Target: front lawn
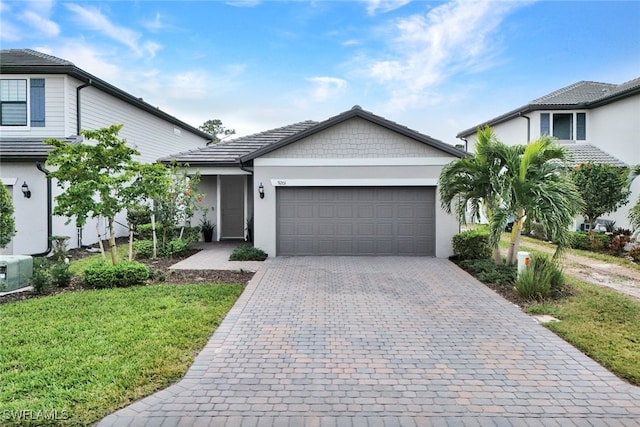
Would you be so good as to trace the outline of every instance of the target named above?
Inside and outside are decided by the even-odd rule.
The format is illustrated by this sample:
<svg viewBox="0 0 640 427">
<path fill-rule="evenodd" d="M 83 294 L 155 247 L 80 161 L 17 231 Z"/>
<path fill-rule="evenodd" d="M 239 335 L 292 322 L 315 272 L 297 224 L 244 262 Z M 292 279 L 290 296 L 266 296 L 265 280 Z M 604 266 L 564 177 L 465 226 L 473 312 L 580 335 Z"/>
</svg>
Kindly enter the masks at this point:
<svg viewBox="0 0 640 427">
<path fill-rule="evenodd" d="M 241 285 L 160 285 L 71 292 L 53 296 L 0 305 L 0 330 L 3 336 L 0 352 L 0 425 L 88 425 L 135 400 L 166 387 L 181 378 L 242 291 Z M 27 419 L 19 421 L 20 416 Z"/>
<path fill-rule="evenodd" d="M 560 322 L 549 323 L 545 326 L 617 375 L 635 385 L 640 385 L 640 302 L 612 290 L 605 289 L 567 276 L 567 281 L 574 290 L 574 295 L 557 300 L 531 305 L 525 308 L 526 312 L 534 314 L 549 314 L 561 320 Z"/>
</svg>

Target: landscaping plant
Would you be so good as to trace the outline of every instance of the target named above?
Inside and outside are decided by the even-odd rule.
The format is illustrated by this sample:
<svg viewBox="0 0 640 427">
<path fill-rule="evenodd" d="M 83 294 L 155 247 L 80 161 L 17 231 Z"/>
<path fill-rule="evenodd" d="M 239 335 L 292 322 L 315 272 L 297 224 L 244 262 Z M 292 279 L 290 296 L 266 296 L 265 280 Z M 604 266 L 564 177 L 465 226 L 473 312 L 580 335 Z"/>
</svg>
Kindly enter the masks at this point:
<svg viewBox="0 0 640 427">
<path fill-rule="evenodd" d="M 8 245 L 15 233 L 14 210 L 11 198 L 7 190 L 6 186 L 0 183 L 0 248 L 3 248 Z"/>
<path fill-rule="evenodd" d="M 489 244 L 489 231 L 485 228 L 477 228 L 470 230 L 464 231 L 455 235 L 452 240 L 454 254 L 459 260 L 480 259 L 490 258 L 492 254 L 490 245 Z"/>
<path fill-rule="evenodd" d="M 83 280 L 88 287 L 99 288 L 126 287 L 143 284 L 149 277 L 149 270 L 147 266 L 141 263 L 134 261 L 123 261 L 114 266 L 105 262 L 100 262 L 94 263 L 86 267 L 83 273 Z"/>
<path fill-rule="evenodd" d="M 264 261 L 268 256 L 263 250 L 259 249 L 247 244 L 241 244 L 233 250 L 231 254 L 229 259 L 232 261 Z"/>
<path fill-rule="evenodd" d="M 516 280 L 515 284 L 515 288 L 520 297 L 538 299 L 545 298 L 561 290 L 564 285 L 564 275 L 561 267 L 557 260 L 549 258 L 548 256 L 539 254 L 533 254 L 530 259 L 530 263 L 520 274 Z"/>
</svg>

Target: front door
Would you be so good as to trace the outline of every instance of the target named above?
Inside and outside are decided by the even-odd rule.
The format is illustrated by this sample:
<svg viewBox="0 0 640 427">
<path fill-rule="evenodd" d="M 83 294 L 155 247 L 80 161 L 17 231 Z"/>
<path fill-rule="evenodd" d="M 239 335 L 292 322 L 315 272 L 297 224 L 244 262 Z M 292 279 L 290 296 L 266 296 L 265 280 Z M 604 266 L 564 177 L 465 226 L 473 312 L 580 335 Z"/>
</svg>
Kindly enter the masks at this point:
<svg viewBox="0 0 640 427">
<path fill-rule="evenodd" d="M 224 175 L 220 177 L 221 201 L 220 200 L 221 209 L 221 228 L 220 230 L 222 239 L 243 239 L 245 230 L 244 205 L 245 176 Z"/>
</svg>

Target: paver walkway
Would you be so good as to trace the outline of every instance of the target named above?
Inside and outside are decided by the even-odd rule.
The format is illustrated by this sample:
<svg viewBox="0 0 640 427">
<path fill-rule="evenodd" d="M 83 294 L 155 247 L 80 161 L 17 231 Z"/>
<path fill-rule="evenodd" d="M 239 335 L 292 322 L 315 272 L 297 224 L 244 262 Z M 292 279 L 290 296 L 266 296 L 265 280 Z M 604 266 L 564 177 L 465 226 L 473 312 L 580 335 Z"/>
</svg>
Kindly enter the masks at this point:
<svg viewBox="0 0 640 427">
<path fill-rule="evenodd" d="M 446 260 L 427 258 L 375 257 L 295 257 L 274 259 L 257 274 L 181 382 L 106 417 L 99 426 L 427 426 L 432 425 L 495 426 L 640 426 L 640 388 L 628 385 Z"/>
</svg>

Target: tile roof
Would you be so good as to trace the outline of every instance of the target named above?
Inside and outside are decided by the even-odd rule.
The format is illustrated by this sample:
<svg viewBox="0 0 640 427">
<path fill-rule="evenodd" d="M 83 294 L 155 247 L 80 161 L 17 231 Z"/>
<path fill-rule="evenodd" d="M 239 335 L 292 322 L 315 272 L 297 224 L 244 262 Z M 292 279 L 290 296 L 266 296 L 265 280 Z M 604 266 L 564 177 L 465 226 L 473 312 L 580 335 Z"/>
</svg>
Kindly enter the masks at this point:
<svg viewBox="0 0 640 427">
<path fill-rule="evenodd" d="M 44 143 L 43 141 L 51 138 L 25 138 L 11 137 L 9 138 L 0 138 L 0 159 L 4 161 L 10 161 L 34 159 L 44 159 L 53 148 L 53 146 Z M 60 139 L 69 143 L 80 143 L 83 137 L 74 136 Z"/>
<path fill-rule="evenodd" d="M 594 101 L 599 99 L 609 94 L 617 85 L 611 84 L 587 81 L 581 81 L 531 101 L 530 104 L 537 105 L 576 105 Z"/>
<path fill-rule="evenodd" d="M 269 130 L 251 135 L 217 143 L 203 148 L 180 153 L 159 159 L 162 162 L 169 162 L 174 160 L 180 163 L 187 163 L 190 165 L 207 164 L 230 165 L 238 165 L 240 157 L 260 149 L 315 126 L 317 122 L 309 120 L 278 128 Z"/>
<path fill-rule="evenodd" d="M 572 167 L 584 163 L 591 162 L 597 164 L 608 164 L 613 166 L 622 167 L 628 166 L 627 164 L 597 147 L 590 144 L 576 143 L 560 143 L 562 147 L 566 148 L 569 153 L 569 162 Z"/>
<path fill-rule="evenodd" d="M 2 57 L 2 67 L 13 66 L 19 67 L 30 66 L 75 66 L 72 62 L 36 51 L 29 49 L 1 49 L 0 54 Z"/>
<path fill-rule="evenodd" d="M 483 123 L 458 133 L 457 138 L 465 137 L 476 133 L 477 129 L 487 125 L 494 126 L 520 116 L 529 112 L 538 110 L 585 109 L 595 108 L 629 96 L 640 94 L 640 77 L 620 84 L 614 84 L 586 81 L 581 81 L 555 91 L 534 100 L 523 106 L 491 119 Z"/>
</svg>

